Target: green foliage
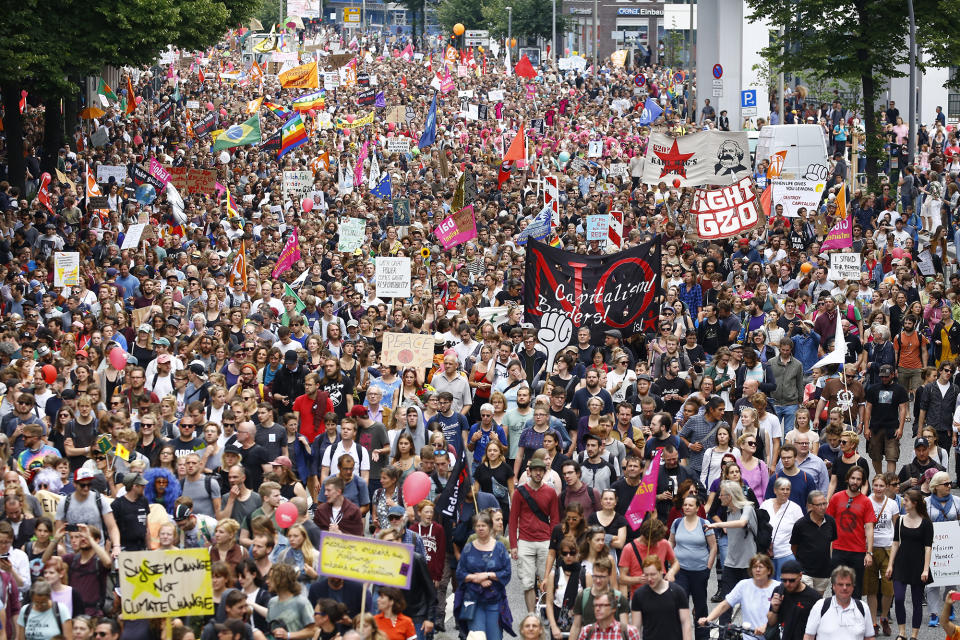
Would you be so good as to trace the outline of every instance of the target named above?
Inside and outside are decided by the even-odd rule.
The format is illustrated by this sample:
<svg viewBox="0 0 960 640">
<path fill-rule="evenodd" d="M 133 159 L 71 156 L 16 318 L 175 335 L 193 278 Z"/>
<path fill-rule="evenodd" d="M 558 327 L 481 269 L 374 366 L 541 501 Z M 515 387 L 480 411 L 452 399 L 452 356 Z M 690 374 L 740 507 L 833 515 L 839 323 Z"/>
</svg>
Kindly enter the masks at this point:
<svg viewBox="0 0 960 640">
<path fill-rule="evenodd" d="M 277 23 L 281 18 L 283 0 L 260 0 L 252 15 L 259 20 L 268 32 L 270 29 L 270 25 Z"/>
<path fill-rule="evenodd" d="M 445 0 L 438 5 L 436 13 L 438 23 L 442 26 L 444 35 L 452 33 L 454 24 L 462 23 L 467 30 L 488 29 L 488 22 L 483 13 L 481 3 L 474 0 Z"/>
<path fill-rule="evenodd" d="M 508 13 L 504 7 L 512 6 L 512 35 L 519 40 L 525 37 L 533 38 L 542 37 L 549 41 L 552 33 L 552 18 L 553 12 L 551 0 L 484 0 L 480 3 L 482 14 L 490 28 L 491 36 L 498 38 L 508 36 Z M 564 33 L 567 27 L 567 19 L 563 16 L 561 0 L 557 0 L 557 32 L 558 36 Z"/>
</svg>

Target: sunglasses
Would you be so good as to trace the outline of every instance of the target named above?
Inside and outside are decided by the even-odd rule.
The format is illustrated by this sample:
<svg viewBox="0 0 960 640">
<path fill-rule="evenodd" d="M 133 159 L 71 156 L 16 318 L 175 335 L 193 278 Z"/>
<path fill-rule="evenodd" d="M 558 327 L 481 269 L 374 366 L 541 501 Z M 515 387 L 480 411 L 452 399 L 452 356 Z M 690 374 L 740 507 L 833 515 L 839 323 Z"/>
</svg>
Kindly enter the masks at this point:
<svg viewBox="0 0 960 640">
<path fill-rule="evenodd" d="M 744 444 L 748 446 L 756 447 L 757 445 L 756 441 L 746 441 Z"/>
<path fill-rule="evenodd" d="M 564 557 L 573 557 L 577 555 L 577 551 L 565 550 L 567 551 L 562 551 L 561 554 Z"/>
<path fill-rule="evenodd" d="M 846 445 L 850 444 L 850 441 L 841 439 L 840 442 L 841 445 Z"/>
</svg>

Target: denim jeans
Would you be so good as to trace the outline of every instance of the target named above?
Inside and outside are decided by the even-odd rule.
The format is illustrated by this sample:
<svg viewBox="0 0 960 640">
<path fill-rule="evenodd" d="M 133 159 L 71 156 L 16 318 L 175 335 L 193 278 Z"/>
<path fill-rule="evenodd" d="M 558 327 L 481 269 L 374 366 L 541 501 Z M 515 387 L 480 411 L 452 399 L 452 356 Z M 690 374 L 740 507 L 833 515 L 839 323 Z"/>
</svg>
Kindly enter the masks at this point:
<svg viewBox="0 0 960 640">
<path fill-rule="evenodd" d="M 783 431 L 784 435 L 788 434 L 795 427 L 795 416 L 800 405 L 795 404 L 793 405 L 775 405 L 775 414 L 781 419 L 783 426 Z"/>
<path fill-rule="evenodd" d="M 718 546 L 718 552 L 716 566 L 722 570 L 725 562 L 726 553 L 728 545 L 728 537 L 725 535 L 719 535 L 717 540 Z"/>
<path fill-rule="evenodd" d="M 682 568 L 677 572 L 676 583 L 686 591 L 693 600 L 693 617 L 694 621 L 707 615 L 707 592 L 710 570 L 686 570 Z M 695 626 L 695 636 L 699 639 L 709 637 L 709 628 Z"/>
<path fill-rule="evenodd" d="M 779 558 L 773 558 L 774 570 L 774 574 L 773 579 L 780 581 L 781 569 L 783 565 L 792 560 L 796 560 L 793 554 L 787 554 L 789 555 Z"/>
<path fill-rule="evenodd" d="M 469 624 L 469 631 L 483 631 L 486 635 L 486 640 L 502 640 L 502 633 L 499 620 L 500 616 L 499 612 L 500 608 L 499 602 L 490 602 L 486 603 L 477 603 L 477 607 L 475 617 Z"/>
</svg>

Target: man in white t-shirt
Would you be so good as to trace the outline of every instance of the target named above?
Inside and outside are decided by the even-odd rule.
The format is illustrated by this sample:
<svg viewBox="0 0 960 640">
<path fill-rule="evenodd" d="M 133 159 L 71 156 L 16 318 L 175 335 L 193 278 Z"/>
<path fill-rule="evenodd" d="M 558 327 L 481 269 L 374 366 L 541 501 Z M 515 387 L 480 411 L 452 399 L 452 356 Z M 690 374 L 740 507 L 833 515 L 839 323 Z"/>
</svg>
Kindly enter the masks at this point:
<svg viewBox="0 0 960 640">
<path fill-rule="evenodd" d="M 841 565 L 833 570 L 831 577 L 833 595 L 817 602 L 810 613 L 805 630 L 804 640 L 863 640 L 876 637 L 869 608 L 859 600 L 852 598 L 856 576 L 854 569 Z"/>
<path fill-rule="evenodd" d="M 331 446 L 326 449 L 321 462 L 321 485 L 328 476 L 336 473 L 334 469 L 341 456 L 349 454 L 353 457 L 356 463 L 354 475 L 359 475 L 365 482 L 369 482 L 370 458 L 370 453 L 364 449 L 355 440 L 357 429 L 356 419 L 351 417 L 345 417 L 341 425 L 341 440 L 335 447 Z"/>
</svg>

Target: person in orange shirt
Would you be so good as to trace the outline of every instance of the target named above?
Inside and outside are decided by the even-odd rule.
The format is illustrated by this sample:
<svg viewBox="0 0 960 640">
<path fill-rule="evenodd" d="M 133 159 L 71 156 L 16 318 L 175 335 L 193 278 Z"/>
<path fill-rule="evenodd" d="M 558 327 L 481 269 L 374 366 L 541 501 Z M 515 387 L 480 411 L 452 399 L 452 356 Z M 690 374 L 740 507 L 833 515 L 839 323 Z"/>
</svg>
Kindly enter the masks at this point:
<svg viewBox="0 0 960 640">
<path fill-rule="evenodd" d="M 914 391 L 922 384 L 921 369 L 927 366 L 928 352 L 927 348 L 928 340 L 925 336 L 917 331 L 918 318 L 913 315 L 906 315 L 903 320 L 903 329 L 893 340 L 895 350 L 897 354 L 898 378 L 899 383 L 905 387 L 912 398 Z"/>
<path fill-rule="evenodd" d="M 390 640 L 416 640 L 417 636 L 412 619 L 402 613 L 406 606 L 406 601 L 401 590 L 394 587 L 382 587 L 377 597 L 377 604 L 379 612 L 374 618 L 378 628 Z"/>
</svg>

